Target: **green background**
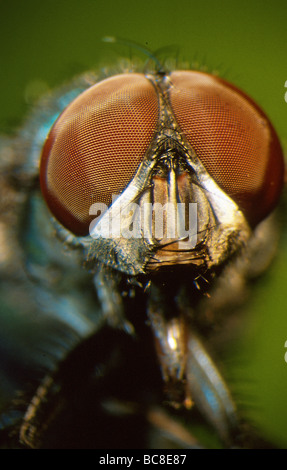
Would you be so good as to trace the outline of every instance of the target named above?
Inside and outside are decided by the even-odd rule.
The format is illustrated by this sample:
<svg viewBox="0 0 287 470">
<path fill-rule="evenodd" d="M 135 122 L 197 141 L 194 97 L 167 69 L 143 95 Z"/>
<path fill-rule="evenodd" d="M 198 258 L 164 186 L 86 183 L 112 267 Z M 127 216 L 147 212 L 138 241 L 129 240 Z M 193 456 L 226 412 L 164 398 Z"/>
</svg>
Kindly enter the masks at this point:
<svg viewBox="0 0 287 470">
<path fill-rule="evenodd" d="M 34 98 L 43 91 L 58 84 L 80 72 L 117 60 L 118 55 L 130 54 L 129 48 L 110 46 L 99 41 L 103 36 L 110 35 L 127 38 L 147 46 L 152 50 L 171 45 L 178 46 L 182 58 L 191 62 L 195 60 L 208 66 L 209 70 L 218 69 L 228 79 L 250 94 L 266 111 L 278 132 L 285 149 L 287 149 L 287 104 L 284 99 L 287 70 L 287 3 L 283 0 L 262 1 L 256 0 L 204 0 L 146 0 L 139 2 L 132 0 L 44 0 L 0 0 L 0 132 L 10 132 L 23 119 Z M 287 447 L 287 365 L 284 361 L 285 345 L 287 338 L 287 236 L 283 235 L 277 258 L 267 276 L 255 286 L 251 302 L 247 306 L 250 325 L 237 353 L 235 388 L 252 394 L 251 404 L 246 411 L 259 426 L 282 447 Z"/>
</svg>

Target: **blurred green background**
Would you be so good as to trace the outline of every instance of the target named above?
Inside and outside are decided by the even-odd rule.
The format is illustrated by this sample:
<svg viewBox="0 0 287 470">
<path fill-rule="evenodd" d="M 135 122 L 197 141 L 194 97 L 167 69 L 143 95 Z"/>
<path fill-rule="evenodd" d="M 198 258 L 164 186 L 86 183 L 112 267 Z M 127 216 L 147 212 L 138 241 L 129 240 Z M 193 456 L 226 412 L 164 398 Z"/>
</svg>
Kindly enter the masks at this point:
<svg viewBox="0 0 287 470">
<path fill-rule="evenodd" d="M 181 58 L 191 62 L 195 60 L 207 66 L 209 70 L 218 69 L 224 77 L 249 93 L 266 111 L 278 132 L 284 147 L 287 151 L 287 104 L 284 99 L 287 76 L 287 3 L 283 0 L 243 0 L 239 1 L 229 0 L 146 0 L 142 3 L 131 0 L 44 0 L 0 0 L 0 132 L 10 132 L 21 122 L 30 106 L 34 94 L 54 86 L 79 73 L 116 60 L 119 55 L 130 54 L 129 48 L 106 45 L 99 40 L 104 36 L 111 35 L 126 38 L 145 45 L 152 50 L 171 45 L 178 45 Z M 283 447 L 287 447 L 287 364 L 284 360 L 287 325 L 287 236 L 283 234 L 277 259 L 266 277 L 255 286 L 252 299 L 247 308 L 250 325 L 237 353 L 244 359 L 235 361 L 236 380 L 234 386 L 251 393 L 250 406 L 246 411 L 261 429 Z"/>
</svg>

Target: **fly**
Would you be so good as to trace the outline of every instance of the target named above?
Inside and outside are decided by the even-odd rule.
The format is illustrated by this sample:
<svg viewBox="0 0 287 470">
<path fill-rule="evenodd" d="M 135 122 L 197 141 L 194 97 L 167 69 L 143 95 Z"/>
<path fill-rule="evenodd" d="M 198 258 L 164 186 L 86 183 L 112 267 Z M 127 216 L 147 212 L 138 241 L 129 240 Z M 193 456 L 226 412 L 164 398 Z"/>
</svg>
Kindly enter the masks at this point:
<svg viewBox="0 0 287 470">
<path fill-rule="evenodd" d="M 154 68 L 145 73 L 127 71 L 106 78 L 84 76 L 73 93 L 74 85 L 45 102 L 45 112 L 33 115 L 16 140 L 2 144 L 2 157 L 12 154 L 15 170 L 7 191 L 18 201 L 25 215 L 19 224 L 18 239 L 26 254 L 26 268 L 36 284 L 32 285 L 19 266 L 19 243 L 11 233 L 11 207 L 7 207 L 2 234 L 16 243 L 9 260 L 9 275 L 27 302 L 29 314 L 24 324 L 28 331 L 16 333 L 20 344 L 12 344 L 2 353 L 9 366 L 15 350 L 19 360 L 17 377 L 3 370 L 3 374 L 19 391 L 25 375 L 30 384 L 21 399 L 14 398 L 2 416 L 2 433 L 5 437 L 10 429 L 17 445 L 33 448 L 73 447 L 148 448 L 156 445 L 189 448 L 202 447 L 191 430 L 197 412 L 214 430 L 224 447 L 246 447 L 266 444 L 249 430 L 244 434 L 242 421 L 224 375 L 209 349 L 222 305 L 232 307 L 232 291 L 237 279 L 243 283 L 258 253 L 263 253 L 267 263 L 274 253 L 274 221 L 272 213 L 278 203 L 283 185 L 284 161 L 278 137 L 265 113 L 238 88 L 211 74 L 190 70 L 164 70 L 156 58 Z M 179 416 L 189 416 L 190 424 L 184 427 Z M 31 360 L 25 373 L 24 362 Z M 41 331 L 35 335 L 35 323 Z M 50 132 L 46 124 L 53 122 Z"/>
</svg>

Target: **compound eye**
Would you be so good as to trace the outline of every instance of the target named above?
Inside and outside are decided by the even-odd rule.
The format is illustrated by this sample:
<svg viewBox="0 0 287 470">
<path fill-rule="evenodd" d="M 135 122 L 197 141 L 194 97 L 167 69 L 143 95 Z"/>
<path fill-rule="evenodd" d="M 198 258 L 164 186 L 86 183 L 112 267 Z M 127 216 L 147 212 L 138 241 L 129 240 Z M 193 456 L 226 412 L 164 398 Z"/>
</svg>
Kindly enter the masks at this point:
<svg viewBox="0 0 287 470">
<path fill-rule="evenodd" d="M 277 203 L 283 186 L 284 163 L 282 150 L 277 135 L 267 117 L 263 112 L 251 99 L 238 89 L 225 81 L 205 73 L 189 71 L 178 71 L 171 74 L 170 102 L 177 121 L 185 136 L 210 175 L 217 183 L 238 205 L 245 215 L 249 223 L 253 227 L 269 214 Z"/>
<path fill-rule="evenodd" d="M 51 211 L 61 224 L 77 235 L 88 235 L 90 223 L 95 216 L 89 214 L 90 206 L 95 203 L 110 205 L 113 196 L 121 193 L 133 177 L 145 154 L 155 132 L 159 112 L 158 97 L 152 84 L 141 74 L 132 73 L 118 75 L 104 80 L 85 91 L 70 104 L 59 117 L 49 134 L 42 152 L 40 175 L 42 192 Z"/>
</svg>

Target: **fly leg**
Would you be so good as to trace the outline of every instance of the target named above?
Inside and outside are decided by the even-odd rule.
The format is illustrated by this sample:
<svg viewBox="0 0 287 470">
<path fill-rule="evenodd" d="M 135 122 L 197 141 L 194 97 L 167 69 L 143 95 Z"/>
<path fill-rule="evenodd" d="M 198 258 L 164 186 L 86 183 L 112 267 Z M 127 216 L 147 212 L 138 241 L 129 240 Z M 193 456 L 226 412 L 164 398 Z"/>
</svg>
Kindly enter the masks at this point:
<svg viewBox="0 0 287 470">
<path fill-rule="evenodd" d="M 209 355 L 200 339 L 190 329 L 187 344 L 187 350 L 186 373 L 187 387 L 197 408 L 210 424 L 214 427 L 223 443 L 229 447 L 233 445 L 233 436 L 238 428 L 238 420 L 236 407 L 229 390 L 221 374 Z"/>
<path fill-rule="evenodd" d="M 127 319 L 125 315 L 123 300 L 119 287 L 120 278 L 120 274 L 106 267 L 101 266 L 94 276 L 94 284 L 101 307 L 102 314 L 109 326 L 123 330 L 127 333 L 134 334 L 134 327 Z"/>
</svg>

